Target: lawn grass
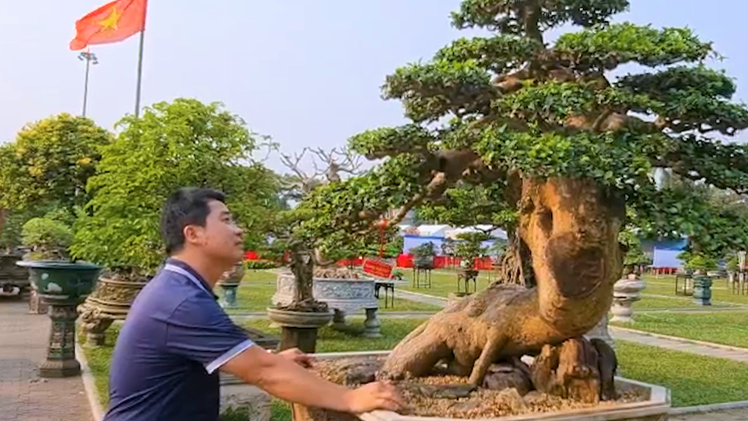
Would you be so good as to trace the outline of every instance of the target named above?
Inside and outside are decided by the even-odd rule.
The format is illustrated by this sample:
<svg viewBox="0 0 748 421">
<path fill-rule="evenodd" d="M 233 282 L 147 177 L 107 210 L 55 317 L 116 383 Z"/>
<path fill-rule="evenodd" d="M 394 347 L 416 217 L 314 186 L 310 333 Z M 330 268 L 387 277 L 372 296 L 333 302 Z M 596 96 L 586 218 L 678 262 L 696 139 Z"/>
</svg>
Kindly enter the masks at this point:
<svg viewBox="0 0 748 421">
<path fill-rule="evenodd" d="M 634 315 L 635 324 L 619 324 L 623 326 L 644 331 L 708 342 L 739 347 L 748 348 L 748 312 L 734 311 L 714 313 L 640 313 Z M 615 323 L 611 324 L 620 325 Z"/>
<path fill-rule="evenodd" d="M 391 319 L 381 320 L 381 338 L 366 338 L 362 337 L 363 325 L 363 318 L 350 317 L 346 319 L 351 326 L 344 332 L 336 330 L 330 326 L 320 329 L 318 333 L 317 353 L 334 352 L 346 352 L 376 350 L 390 350 L 410 332 L 427 319 Z M 280 328 L 269 328 L 269 320 L 251 320 L 244 323 L 247 327 L 252 327 L 274 335 L 280 335 Z"/>
<path fill-rule="evenodd" d="M 712 293 L 712 303 L 730 303 L 736 305 L 748 305 L 748 295 L 733 294 L 725 279 L 718 279 L 713 281 L 711 289 Z M 646 275 L 642 278 L 646 281 L 646 288 L 642 293 L 651 294 L 655 294 L 676 297 L 675 292 L 675 276 L 663 276 L 656 278 L 651 275 Z"/>
<path fill-rule="evenodd" d="M 748 400 L 748 364 L 722 359 L 708 357 L 616 340 L 616 351 L 619 362 L 619 375 L 623 377 L 670 388 L 673 407 L 678 407 L 721 403 L 735 401 Z"/>
<path fill-rule="evenodd" d="M 271 298 L 276 290 L 276 280 L 277 274 L 270 271 L 248 271 L 244 279 L 237 292 L 237 302 L 238 308 L 226 310 L 231 314 L 253 312 L 265 312 L 267 308 L 272 305 Z M 402 299 L 397 296 L 397 291 L 395 294 L 394 307 L 390 304 L 385 308 L 384 298 L 385 296 L 383 289 L 379 302 L 379 311 L 384 312 L 437 312 L 441 308 L 431 305 Z M 223 293 L 220 288 L 216 288 L 216 295 L 222 296 Z"/>
</svg>

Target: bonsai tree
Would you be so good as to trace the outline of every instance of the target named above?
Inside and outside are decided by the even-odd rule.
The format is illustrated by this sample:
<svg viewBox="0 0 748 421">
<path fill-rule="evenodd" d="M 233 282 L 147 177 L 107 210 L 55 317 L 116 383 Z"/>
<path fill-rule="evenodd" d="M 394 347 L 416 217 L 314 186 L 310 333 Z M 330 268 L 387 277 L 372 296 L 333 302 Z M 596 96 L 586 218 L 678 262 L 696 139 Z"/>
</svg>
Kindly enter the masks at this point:
<svg viewBox="0 0 748 421">
<path fill-rule="evenodd" d="M 482 232 L 466 232 L 458 235 L 458 241 L 455 248 L 456 255 L 462 259 L 460 266 L 466 269 L 473 269 L 475 264 L 476 259 L 486 254 L 489 248 L 482 244 L 490 239 L 490 235 Z"/>
<path fill-rule="evenodd" d="M 650 258 L 646 255 L 642 249 L 641 240 L 637 232 L 629 227 L 627 227 L 619 233 L 619 241 L 625 254 L 623 260 L 625 274 L 636 272 L 641 272 L 641 267 L 650 263 Z"/>
<path fill-rule="evenodd" d="M 73 241 L 73 232 L 69 225 L 59 219 L 55 219 L 53 215 L 50 216 L 33 218 L 27 221 L 22 228 L 22 244 L 30 248 L 30 250 L 26 257 L 30 260 L 42 261 L 47 260 L 69 261 L 70 257 L 69 248 Z"/>
<path fill-rule="evenodd" d="M 87 191 L 92 197 L 76 225 L 75 243 L 71 246 L 74 256 L 105 265 L 114 279 L 145 281 L 153 275 L 164 259 L 159 226 L 160 211 L 166 197 L 179 187 L 189 186 L 214 188 L 225 192 L 235 220 L 245 229 L 245 242 L 253 247 L 265 240 L 266 226 L 277 200 L 278 181 L 276 176 L 261 164 L 252 160 L 252 153 L 258 150 L 263 139 L 246 128 L 243 120 L 225 110 L 220 103 L 205 104 L 193 99 L 177 99 L 170 103 L 162 102 L 146 108 L 139 119 L 129 114 L 116 125 L 121 130 L 116 141 L 102 149 L 102 158 L 96 174 L 88 180 Z"/>
<path fill-rule="evenodd" d="M 454 267 L 454 259 L 456 256 L 455 252 L 456 240 L 450 237 L 446 237 L 442 243 L 441 247 L 442 255 L 449 257 L 449 263 L 450 267 Z"/>
<path fill-rule="evenodd" d="M 414 266 L 418 268 L 433 268 L 434 264 L 434 258 L 436 254 L 435 247 L 433 242 L 427 242 L 420 245 L 410 249 L 410 253 L 414 255 Z"/>
<path fill-rule="evenodd" d="M 281 214 L 274 224 L 275 228 L 273 232 L 276 237 L 286 242 L 281 242 L 291 254 L 291 261 L 298 263 L 301 255 L 311 254 L 314 276 L 325 277 L 358 278 L 357 274 L 350 270 L 344 270 L 335 266 L 339 260 L 364 253 L 367 244 L 377 240 L 373 232 L 358 236 L 339 231 L 327 237 L 328 241 L 325 245 L 320 242 L 316 232 L 307 228 L 303 221 L 311 219 L 311 215 L 307 209 L 296 207 Z M 293 155 L 281 154 L 281 162 L 294 174 L 290 180 L 294 181 L 286 188 L 295 193 L 286 195 L 303 200 L 322 186 L 334 187 L 340 185 L 345 174 L 354 175 L 360 173 L 360 156 L 346 149 L 340 150 L 334 148 L 328 151 L 321 148 L 315 149 L 305 148 Z M 305 291 L 312 291 L 312 276 L 307 279 L 297 279 L 298 285 Z M 314 169 L 313 173 L 302 170 L 302 166 L 306 156 L 311 157 L 311 164 Z M 311 294 L 299 298 L 305 302 L 311 301 Z M 394 227 L 390 227 L 385 233 L 394 231 Z M 294 269 L 292 264 L 294 274 L 303 272 Z M 329 206 L 334 208 L 335 204 L 330 202 Z"/>
<path fill-rule="evenodd" d="M 679 256 L 685 263 L 685 267 L 693 271 L 698 274 L 705 274 L 709 271 L 718 268 L 717 260 L 713 257 L 706 254 L 701 253 L 683 252 Z"/>
<path fill-rule="evenodd" d="M 319 187 L 303 204 L 313 217 L 304 224 L 322 237 L 375 229 L 374 224 L 387 209 L 400 208 L 391 225 L 417 206 L 440 222 L 455 225 L 491 224 L 503 228 L 509 235 L 499 283 L 432 317 L 393 349 L 379 375 L 383 377 L 425 376 L 443 359 L 449 360 L 454 372 L 469 376 L 469 384 L 480 386 L 492 362 L 526 354 L 540 355 L 532 368 L 537 390 L 596 398 L 613 397 L 613 351 L 600 341 L 588 342 L 579 338 L 598 323 L 611 305 L 614 284 L 622 272 L 624 254 L 617 235 L 629 221 L 648 235 L 691 235 L 709 225 L 709 204 L 689 190 L 658 184 L 654 173 L 663 168 L 679 177 L 744 194 L 748 185 L 748 147 L 715 139 L 713 133 L 729 137 L 748 127 L 748 109 L 730 101 L 736 89 L 733 79 L 703 64 L 716 50 L 687 28 L 657 28 L 629 23 L 610 23 L 612 17 L 630 6 L 627 0 L 464 0 L 452 17 L 454 27 L 487 29 L 489 37 L 462 38 L 438 51 L 430 62 L 408 64 L 387 77 L 383 87 L 384 98 L 401 100 L 409 124 L 370 130 L 352 137 L 348 145 L 371 160 L 384 160 L 377 167 L 340 185 Z M 565 367 L 589 366 L 587 383 L 561 384 Z M 549 43 L 543 33 L 568 23 L 579 27 Z M 639 64 L 647 70 L 614 78 L 609 73 L 625 64 Z M 603 362 L 597 367 L 577 359 L 586 354 L 582 349 L 599 354 Z"/>
</svg>

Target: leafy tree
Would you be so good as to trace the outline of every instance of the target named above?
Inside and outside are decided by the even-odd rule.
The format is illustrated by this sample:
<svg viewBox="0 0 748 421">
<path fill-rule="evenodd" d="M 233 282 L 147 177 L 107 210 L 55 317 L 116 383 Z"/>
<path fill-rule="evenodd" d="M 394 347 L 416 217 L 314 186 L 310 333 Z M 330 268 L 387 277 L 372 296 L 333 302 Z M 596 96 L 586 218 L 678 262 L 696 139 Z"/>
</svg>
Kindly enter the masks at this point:
<svg viewBox="0 0 748 421">
<path fill-rule="evenodd" d="M 18 134 L 15 141 L 0 146 L 0 206 L 6 209 L 34 210 L 49 205 L 60 206 L 72 211 L 74 207 L 84 205 L 89 199 L 85 189 L 88 178 L 95 173 L 97 164 L 101 158 L 101 148 L 112 143 L 113 135 L 104 129 L 95 125 L 92 120 L 63 113 L 26 125 Z"/>
<path fill-rule="evenodd" d="M 318 188 L 301 205 L 313 216 L 302 225 L 313 236 L 333 238 L 337 232 L 364 232 L 373 228 L 380 215 L 393 208 L 401 210 L 395 220 L 420 205 L 421 215 L 454 225 L 494 224 L 507 231 L 510 243 L 503 256 L 501 280 L 538 288 L 489 288 L 473 297 L 492 310 L 477 317 L 455 314 L 439 314 L 392 351 L 382 371 L 392 376 L 425 374 L 431 367 L 418 361 L 436 361 L 441 357 L 412 349 L 442 349 L 444 336 L 461 329 L 489 329 L 499 323 L 509 323 L 492 337 L 494 345 L 510 341 L 519 355 L 544 341 L 559 341 L 586 333 L 604 316 L 612 299 L 612 285 L 621 274 L 623 257 L 617 235 L 628 222 L 627 211 L 649 235 L 669 236 L 704 231 L 712 219 L 688 208 L 699 200 L 688 190 L 656 185 L 653 170 L 664 167 L 680 177 L 748 194 L 748 146 L 714 139 L 714 133 L 730 137 L 748 126 L 748 108 L 731 100 L 737 88 L 731 78 L 706 66 L 705 60 L 717 55 L 712 45 L 685 28 L 657 28 L 629 23 L 610 23 L 613 16 L 628 9 L 628 0 L 464 0 L 451 19 L 455 28 L 479 28 L 493 32 L 489 37 L 460 38 L 437 52 L 431 61 L 404 65 L 385 79 L 383 97 L 401 101 L 409 124 L 368 130 L 351 138 L 348 146 L 368 158 L 385 160 L 368 174 Z M 472 357 L 459 363 L 473 363 L 487 344 L 467 337 L 449 351 Z M 543 33 L 568 23 L 580 28 L 548 43 Z M 648 70 L 614 79 L 609 73 L 626 64 L 638 64 Z M 544 334 L 524 328 L 531 317 L 541 317 L 553 332 Z M 479 386 L 485 373 L 477 365 L 469 381 Z M 530 311 L 520 303 L 538 303 Z"/>
<path fill-rule="evenodd" d="M 161 102 L 145 109 L 142 117 L 126 116 L 116 125 L 121 131 L 116 141 L 104 148 L 98 171 L 88 182 L 87 191 L 94 195 L 76 224 L 76 240 L 72 248 L 73 256 L 105 265 L 116 274 L 134 277 L 151 275 L 163 260 L 159 223 L 160 213 L 166 197 L 178 188 L 188 186 L 215 188 L 226 193 L 229 207 L 238 223 L 244 227 L 248 245 L 255 246 L 265 240 L 266 224 L 277 201 L 277 176 L 262 165 L 251 160 L 251 153 L 256 150 L 261 139 L 246 128 L 243 120 L 225 110 L 220 103 L 205 104 L 193 99 L 178 99 L 170 103 Z"/>
<path fill-rule="evenodd" d="M 350 138 L 350 147 L 371 159 L 387 159 L 370 173 L 318 191 L 305 205 L 324 214 L 324 202 L 338 214 L 319 228 L 320 235 L 340 229 L 368 230 L 378 215 L 390 208 L 403 208 L 401 215 L 419 205 L 419 217 L 460 226 L 487 224 L 503 227 L 510 235 L 507 269 L 516 269 L 532 259 L 520 226 L 540 211 L 552 222 L 561 209 L 538 197 L 537 191 L 555 186 L 555 191 L 579 189 L 579 198 L 590 197 L 608 207 L 606 220 L 625 222 L 621 215 L 627 206 L 651 235 L 688 235 L 706 222 L 681 211 L 693 194 L 678 188 L 658 188 L 652 175 L 655 168 L 666 168 L 682 178 L 703 181 L 718 188 L 744 193 L 748 184 L 748 163 L 746 146 L 712 139 L 711 132 L 731 136 L 748 125 L 748 109 L 730 101 L 736 89 L 733 79 L 702 64 L 708 57 L 716 55 L 711 43 L 700 40 L 691 30 L 610 23 L 611 16 L 628 8 L 626 0 L 513 1 L 503 0 L 465 0 L 451 19 L 457 28 L 477 27 L 496 32 L 490 37 L 461 38 L 437 52 L 431 62 L 408 64 L 387 77 L 383 89 L 385 99 L 401 99 L 410 124 L 367 131 Z M 563 34 L 553 43 L 544 43 L 543 32 L 567 23 L 583 26 L 581 31 Z M 632 62 L 653 70 L 610 80 L 608 72 Z M 505 281 L 534 283 L 532 270 L 505 270 Z"/>
</svg>

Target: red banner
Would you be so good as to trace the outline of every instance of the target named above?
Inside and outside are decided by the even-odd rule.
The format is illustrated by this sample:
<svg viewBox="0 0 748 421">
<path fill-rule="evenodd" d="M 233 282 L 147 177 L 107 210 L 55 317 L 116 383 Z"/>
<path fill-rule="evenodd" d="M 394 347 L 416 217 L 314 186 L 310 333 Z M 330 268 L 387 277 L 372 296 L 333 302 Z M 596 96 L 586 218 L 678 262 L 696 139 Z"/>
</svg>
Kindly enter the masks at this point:
<svg viewBox="0 0 748 421">
<path fill-rule="evenodd" d="M 368 258 L 364 260 L 363 267 L 363 272 L 377 277 L 382 278 L 389 279 L 392 273 L 393 266 L 379 259 Z"/>
</svg>

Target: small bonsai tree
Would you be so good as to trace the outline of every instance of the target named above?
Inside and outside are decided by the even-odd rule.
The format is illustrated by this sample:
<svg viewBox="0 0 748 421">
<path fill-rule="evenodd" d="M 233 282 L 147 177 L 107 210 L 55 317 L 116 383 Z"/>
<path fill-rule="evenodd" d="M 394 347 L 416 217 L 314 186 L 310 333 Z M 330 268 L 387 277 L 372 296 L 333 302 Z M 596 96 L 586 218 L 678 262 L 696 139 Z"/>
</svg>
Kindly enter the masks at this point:
<svg viewBox="0 0 748 421">
<path fill-rule="evenodd" d="M 718 266 L 717 261 L 714 257 L 710 256 L 700 253 L 686 253 L 681 255 L 685 260 L 685 264 L 688 269 L 695 271 L 696 274 L 706 274 L 708 271 L 716 269 Z"/>
<path fill-rule="evenodd" d="M 637 232 L 631 228 L 627 227 L 619 233 L 619 239 L 622 249 L 625 253 L 623 263 L 625 275 L 629 273 L 640 273 L 642 267 L 651 263 L 651 259 L 643 252 L 641 240 Z"/>
<path fill-rule="evenodd" d="M 435 246 L 433 242 L 427 242 L 420 245 L 410 249 L 410 253 L 414 255 L 414 263 L 415 267 L 420 268 L 433 268 L 434 264 L 434 258 L 436 254 L 435 250 Z"/>
<path fill-rule="evenodd" d="M 73 232 L 70 226 L 59 220 L 52 217 L 38 217 L 31 219 L 24 224 L 22 228 L 22 244 L 30 248 L 30 250 L 26 257 L 30 260 L 50 260 L 69 261 L 70 257 L 69 248 L 73 241 Z"/>
<path fill-rule="evenodd" d="M 457 257 L 461 258 L 460 266 L 465 269 L 473 269 L 477 258 L 484 256 L 488 252 L 488 247 L 484 246 L 485 242 L 491 239 L 490 235 L 482 232 L 468 232 L 457 235 L 458 241 L 455 248 Z"/>
</svg>

